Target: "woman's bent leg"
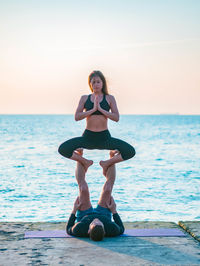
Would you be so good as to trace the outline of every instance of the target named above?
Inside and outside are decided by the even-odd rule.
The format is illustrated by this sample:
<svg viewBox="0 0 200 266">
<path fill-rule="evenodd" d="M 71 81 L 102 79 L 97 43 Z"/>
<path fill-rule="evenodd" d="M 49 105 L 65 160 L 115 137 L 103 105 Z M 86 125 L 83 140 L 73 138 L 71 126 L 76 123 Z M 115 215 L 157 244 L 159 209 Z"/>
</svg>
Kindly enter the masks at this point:
<svg viewBox="0 0 200 266">
<path fill-rule="evenodd" d="M 103 161 L 102 159 L 99 163 L 103 169 L 103 175 L 105 176 L 107 175 L 107 171 L 109 167 L 110 167 L 114 164 L 124 161 L 120 153 L 116 155 L 111 158 L 111 159 Z"/>
<path fill-rule="evenodd" d="M 75 150 L 79 148 L 83 148 L 81 147 L 84 146 L 84 138 L 82 137 L 76 137 L 71 139 L 70 139 L 66 141 L 59 146 L 58 151 L 61 155 L 67 158 L 70 158 Z"/>
<path fill-rule="evenodd" d="M 103 169 L 103 173 L 106 177 L 106 173 L 109 167 L 113 164 L 127 160 L 135 156 L 135 149 L 131 145 L 124 141 L 116 138 L 111 137 L 108 141 L 108 146 L 107 148 L 111 150 L 115 150 L 114 149 L 119 151 L 119 153 L 114 156 L 110 159 L 105 161 L 100 161 L 100 165 L 101 165 Z"/>
<path fill-rule="evenodd" d="M 120 139 L 115 138 L 111 137 L 109 140 L 109 149 L 111 150 L 115 149 L 119 150 L 119 151 L 121 154 L 121 156 L 123 160 L 127 160 L 135 156 L 136 153 L 134 147 L 128 143 Z"/>
<path fill-rule="evenodd" d="M 87 143 L 86 142 L 83 137 L 77 137 L 66 141 L 59 146 L 58 151 L 61 155 L 67 158 L 71 159 L 80 163 L 84 166 L 86 172 L 88 168 L 88 167 L 92 165 L 93 163 L 93 161 L 92 160 L 88 160 L 80 155 L 79 153 L 75 152 L 76 149 L 81 148 L 85 148 Z"/>
<path fill-rule="evenodd" d="M 78 162 L 82 164 L 85 170 L 85 173 L 89 167 L 90 166 L 94 163 L 93 162 L 92 160 L 89 160 L 79 155 L 78 153 L 74 152 L 73 153 L 73 154 L 71 158 L 69 159 L 71 159 Z"/>
</svg>

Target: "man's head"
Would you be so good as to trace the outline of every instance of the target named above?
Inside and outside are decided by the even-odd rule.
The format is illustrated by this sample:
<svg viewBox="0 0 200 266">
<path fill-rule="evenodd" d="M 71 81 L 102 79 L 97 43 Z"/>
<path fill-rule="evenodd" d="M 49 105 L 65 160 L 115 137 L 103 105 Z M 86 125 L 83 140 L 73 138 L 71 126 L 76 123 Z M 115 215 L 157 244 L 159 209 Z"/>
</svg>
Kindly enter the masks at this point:
<svg viewBox="0 0 200 266">
<path fill-rule="evenodd" d="M 103 223 L 98 219 L 97 218 L 95 219 L 90 223 L 88 233 L 89 235 L 91 240 L 96 241 L 100 241 L 104 238 L 105 232 Z"/>
</svg>

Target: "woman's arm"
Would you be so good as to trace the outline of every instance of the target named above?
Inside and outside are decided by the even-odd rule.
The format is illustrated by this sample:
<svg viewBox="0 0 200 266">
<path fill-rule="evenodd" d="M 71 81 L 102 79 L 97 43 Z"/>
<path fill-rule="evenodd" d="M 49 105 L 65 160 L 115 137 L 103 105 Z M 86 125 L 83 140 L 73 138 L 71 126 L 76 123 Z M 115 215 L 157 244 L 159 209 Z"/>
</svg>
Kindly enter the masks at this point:
<svg viewBox="0 0 200 266">
<path fill-rule="evenodd" d="M 90 111 L 83 112 L 84 108 L 84 105 L 87 98 L 87 95 L 83 95 L 80 100 L 76 111 L 75 114 L 75 120 L 78 121 L 83 119 L 92 114 L 92 113 L 96 111 L 96 110 L 94 105 L 93 109 L 89 110 Z"/>
<path fill-rule="evenodd" d="M 98 104 L 98 110 L 104 115 L 110 119 L 117 122 L 119 121 L 119 114 L 116 102 L 114 96 L 110 95 L 109 94 L 110 100 L 110 102 L 111 112 L 106 111 L 100 107 L 100 104 Z"/>
</svg>

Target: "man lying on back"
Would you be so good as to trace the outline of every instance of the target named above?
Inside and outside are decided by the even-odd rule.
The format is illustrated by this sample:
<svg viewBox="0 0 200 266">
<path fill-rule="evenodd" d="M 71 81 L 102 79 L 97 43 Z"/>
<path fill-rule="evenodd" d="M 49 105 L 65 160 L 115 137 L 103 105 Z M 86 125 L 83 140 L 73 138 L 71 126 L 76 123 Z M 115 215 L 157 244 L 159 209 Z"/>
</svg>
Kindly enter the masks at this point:
<svg viewBox="0 0 200 266">
<path fill-rule="evenodd" d="M 106 176 L 106 181 L 103 187 L 102 191 L 97 207 L 93 208 L 90 201 L 90 197 L 89 193 L 88 186 L 85 180 L 85 172 L 84 168 L 81 164 L 77 162 L 76 178 L 79 186 L 79 195 L 75 200 L 73 209 L 68 221 L 66 228 L 67 233 L 74 236 L 81 237 L 89 237 L 95 241 L 101 241 L 104 236 L 111 237 L 117 236 L 124 233 L 124 227 L 120 217 L 116 210 L 116 205 L 114 200 L 111 195 L 113 186 L 115 180 L 116 172 L 115 165 L 110 166 L 107 171 Z M 116 152 L 110 151 L 110 157 L 113 157 Z M 113 218 L 114 221 L 112 221 L 112 216 Z"/>
</svg>

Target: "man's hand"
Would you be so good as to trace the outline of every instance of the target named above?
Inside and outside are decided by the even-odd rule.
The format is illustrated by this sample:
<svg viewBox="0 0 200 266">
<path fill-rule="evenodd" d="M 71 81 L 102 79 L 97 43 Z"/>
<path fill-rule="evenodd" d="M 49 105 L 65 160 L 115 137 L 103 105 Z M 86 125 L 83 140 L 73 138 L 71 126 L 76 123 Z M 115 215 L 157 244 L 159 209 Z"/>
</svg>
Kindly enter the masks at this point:
<svg viewBox="0 0 200 266">
<path fill-rule="evenodd" d="M 81 204 L 79 197 L 80 196 L 78 196 L 75 201 L 74 204 L 72 212 L 74 214 L 76 214 L 76 211 L 80 208 Z"/>
<path fill-rule="evenodd" d="M 116 208 L 116 204 L 113 197 L 111 195 L 110 200 L 110 202 L 107 202 L 107 208 L 111 210 L 110 211 L 113 213 L 111 214 L 117 213 Z"/>
</svg>

